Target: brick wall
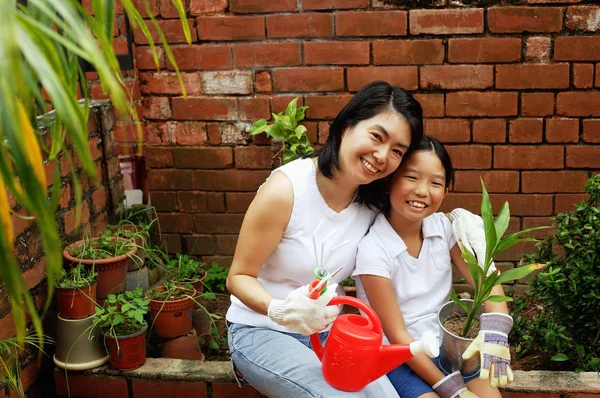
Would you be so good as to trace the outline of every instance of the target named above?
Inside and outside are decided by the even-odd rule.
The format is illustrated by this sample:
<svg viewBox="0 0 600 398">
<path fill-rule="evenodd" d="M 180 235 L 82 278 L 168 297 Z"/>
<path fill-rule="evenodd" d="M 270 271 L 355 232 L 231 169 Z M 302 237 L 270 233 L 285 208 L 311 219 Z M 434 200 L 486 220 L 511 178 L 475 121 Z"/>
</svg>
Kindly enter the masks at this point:
<svg viewBox="0 0 600 398">
<path fill-rule="evenodd" d="M 78 226 L 75 222 L 75 194 L 69 165 L 65 156 L 61 155 L 53 162 L 45 162 L 48 182 L 53 182 L 56 163 L 58 161 L 61 178 L 61 199 L 56 215 L 56 221 L 62 240 L 67 244 L 79 239 L 85 231 L 93 234 L 102 231 L 115 211 L 115 206 L 123 197 L 122 181 L 113 141 L 114 117 L 112 106 L 105 101 L 95 101 L 92 106 L 88 125 L 89 145 L 99 178 L 95 183 L 81 171 L 81 164 L 75 163 L 76 172 L 80 178 L 83 195 L 81 206 L 81 221 Z M 18 262 L 22 265 L 23 276 L 39 310 L 41 310 L 47 297 L 47 285 L 45 271 L 45 258 L 37 225 L 32 221 L 12 215 L 15 237 L 15 251 Z M 37 352 L 32 352 L 23 356 L 23 365 L 22 377 L 25 390 L 37 379 L 49 371 L 49 361 L 46 357 L 41 364 L 36 361 Z M 5 289 L 0 289 L 0 341 L 16 335 L 8 298 Z M 44 318 L 44 332 L 53 337 L 54 314 L 50 313 Z M 43 122 L 42 139 L 49 148 L 51 135 L 45 132 L 52 120 Z M 11 197 L 11 204 L 15 212 L 21 215 L 27 215 L 24 209 L 20 208 Z M 68 144 L 64 150 L 74 154 L 72 147 Z M 44 348 L 52 354 L 52 346 Z"/>
<path fill-rule="evenodd" d="M 600 30 L 600 7 L 583 0 L 535 0 L 511 1 L 512 6 L 478 7 L 500 1 L 465 1 L 469 6 L 448 6 L 449 1 L 411 1 L 412 9 L 393 5 L 408 2 L 369 0 L 289 0 L 267 1 L 239 0 L 186 0 L 185 5 L 194 44 L 187 45 L 169 0 L 152 0 L 152 11 L 167 35 L 190 99 L 185 101 L 163 49 L 159 48 L 160 70 L 155 69 L 144 37 L 135 31 L 136 55 L 145 131 L 145 152 L 151 196 L 171 251 L 187 251 L 229 265 L 243 215 L 256 190 L 271 170 L 269 141 L 262 136 L 250 137 L 246 131 L 253 121 L 279 111 L 296 95 L 308 107 L 306 125 L 310 139 L 317 146 L 325 141 L 331 120 L 354 93 L 371 80 L 383 79 L 412 91 L 424 106 L 426 132 L 446 142 L 457 170 L 455 183 L 443 206 L 444 211 L 459 206 L 478 212 L 480 201 L 479 176 L 483 177 L 496 209 L 507 199 L 512 211 L 511 230 L 547 223 L 547 218 L 581 200 L 582 187 L 589 175 L 600 169 Z M 503 256 L 501 266 L 510 267 L 529 246 L 517 246 Z M 117 136 L 122 145 L 132 141 L 125 135 Z"/>
</svg>

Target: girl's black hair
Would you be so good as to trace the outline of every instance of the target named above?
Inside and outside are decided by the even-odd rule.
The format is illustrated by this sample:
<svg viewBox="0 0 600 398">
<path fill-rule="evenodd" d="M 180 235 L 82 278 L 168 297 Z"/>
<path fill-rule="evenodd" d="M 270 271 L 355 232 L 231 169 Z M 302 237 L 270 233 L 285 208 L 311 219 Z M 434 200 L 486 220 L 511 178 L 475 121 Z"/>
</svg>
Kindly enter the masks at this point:
<svg viewBox="0 0 600 398">
<path fill-rule="evenodd" d="M 329 135 L 325 145 L 313 153 L 310 157 L 318 156 L 318 166 L 321 173 L 328 178 L 333 178 L 334 169 L 339 169 L 339 150 L 341 145 L 343 133 L 347 129 L 355 127 L 359 122 L 369 119 L 389 110 L 394 110 L 403 116 L 411 126 L 411 147 L 420 140 L 423 133 L 423 114 L 421 105 L 409 92 L 397 86 L 393 86 L 383 81 L 375 81 L 365 86 L 353 96 L 346 106 L 338 113 L 329 130 Z M 355 200 L 360 204 L 365 205 L 375 210 L 383 210 L 386 196 L 386 184 L 382 178 L 368 184 L 359 186 Z"/>
<path fill-rule="evenodd" d="M 433 151 L 440 160 L 445 171 L 445 187 L 448 188 L 453 181 L 454 169 L 449 154 L 442 143 L 432 136 L 423 135 L 419 141 L 408 151 L 402 160 L 405 161 L 411 157 L 414 153 L 422 151 Z"/>
</svg>

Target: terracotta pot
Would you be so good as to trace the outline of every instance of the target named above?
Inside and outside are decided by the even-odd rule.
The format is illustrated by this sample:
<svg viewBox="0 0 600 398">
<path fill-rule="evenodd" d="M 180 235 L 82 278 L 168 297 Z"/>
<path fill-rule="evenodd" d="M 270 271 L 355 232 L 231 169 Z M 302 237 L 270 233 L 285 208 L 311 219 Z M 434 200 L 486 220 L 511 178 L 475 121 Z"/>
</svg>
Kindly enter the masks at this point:
<svg viewBox="0 0 600 398">
<path fill-rule="evenodd" d="M 65 319 L 58 314 L 56 328 L 56 350 L 53 358 L 54 362 L 58 367 L 69 370 L 86 370 L 101 366 L 107 362 L 108 356 L 102 345 L 98 328 L 92 328 L 95 315 L 81 319 Z"/>
<path fill-rule="evenodd" d="M 93 266 L 98 275 L 97 296 L 99 303 L 104 301 L 108 296 L 108 294 L 116 294 L 124 292 L 127 273 L 127 268 L 130 257 L 135 254 L 137 248 L 134 248 L 126 254 L 112 258 L 91 260 L 93 259 L 81 259 L 73 257 L 69 252 L 68 247 L 63 250 L 63 257 L 72 263 L 76 264 L 80 263 L 90 268 Z M 83 243 L 83 239 L 70 245 L 69 247 L 77 247 Z M 119 238 L 124 241 L 126 239 Z"/>
<path fill-rule="evenodd" d="M 161 351 L 161 356 L 165 358 L 186 359 L 191 360 L 204 361 L 205 357 L 201 351 L 198 338 L 196 331 L 192 328 L 188 334 L 174 339 L 169 339 L 162 342 Z"/>
<path fill-rule="evenodd" d="M 157 335 L 164 338 L 173 338 L 187 334 L 190 330 L 192 326 L 192 316 L 193 302 L 190 298 L 186 298 L 170 301 L 162 301 L 149 298 L 150 315 L 153 322 L 153 327 Z M 165 287 L 161 286 L 151 290 L 164 291 Z M 191 295 L 195 296 L 195 289 Z"/>
<path fill-rule="evenodd" d="M 194 309 L 192 313 L 192 326 L 195 330 L 198 336 L 210 332 L 210 328 L 211 324 L 209 316 L 204 309 Z"/>
<path fill-rule="evenodd" d="M 109 365 L 113 368 L 118 370 L 125 371 L 136 369 L 145 364 L 146 360 L 146 347 L 145 343 L 146 331 L 148 326 L 146 323 L 143 328 L 137 332 L 126 336 L 118 336 L 115 338 L 104 335 L 106 348 L 109 354 Z"/>
<path fill-rule="evenodd" d="M 95 313 L 95 307 L 97 283 L 97 278 L 91 285 L 80 288 L 56 288 L 55 293 L 59 315 L 63 318 L 68 319 L 80 319 L 85 318 Z"/>
</svg>

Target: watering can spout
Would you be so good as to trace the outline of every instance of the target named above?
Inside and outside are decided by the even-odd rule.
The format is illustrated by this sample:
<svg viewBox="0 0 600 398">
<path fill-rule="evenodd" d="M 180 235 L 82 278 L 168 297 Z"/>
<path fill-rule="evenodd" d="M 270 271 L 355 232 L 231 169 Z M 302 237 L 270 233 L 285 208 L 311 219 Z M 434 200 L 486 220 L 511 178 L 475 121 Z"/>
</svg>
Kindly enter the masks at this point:
<svg viewBox="0 0 600 398">
<path fill-rule="evenodd" d="M 403 344 L 383 345 L 380 349 L 380 359 L 377 367 L 374 371 L 374 375 L 373 380 L 379 378 L 407 361 L 416 355 L 423 354 L 427 355 L 431 358 L 436 358 L 439 354 L 439 348 L 436 338 L 432 332 L 428 331 L 423 334 L 421 339 L 408 344 Z"/>
</svg>

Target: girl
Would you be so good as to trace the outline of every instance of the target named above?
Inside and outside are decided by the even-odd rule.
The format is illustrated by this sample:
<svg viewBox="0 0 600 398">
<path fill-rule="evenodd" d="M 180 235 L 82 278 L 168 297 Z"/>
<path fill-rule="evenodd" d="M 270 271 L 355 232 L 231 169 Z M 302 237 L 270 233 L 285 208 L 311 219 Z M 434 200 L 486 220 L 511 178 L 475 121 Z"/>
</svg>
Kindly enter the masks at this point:
<svg viewBox="0 0 600 398">
<path fill-rule="evenodd" d="M 425 330 L 438 331 L 437 311 L 447 300 L 452 281 L 452 262 L 472 286 L 473 282 L 452 232 L 452 225 L 443 213 L 436 213 L 448 191 L 453 175 L 453 168 L 448 153 L 440 142 L 434 138 L 423 136 L 414 149 L 409 152 L 391 179 L 387 211 L 379 214 L 369 232 L 359 244 L 356 267 L 353 276 L 357 281 L 357 297 L 369 302 L 379 316 L 389 344 L 408 343 L 420 338 Z M 484 380 L 478 378 L 479 374 L 462 376 L 459 371 L 446 376 L 437 366 L 437 359 L 432 360 L 419 354 L 387 375 L 401 398 L 464 397 L 477 396 L 487 398 L 501 397 L 497 388 L 493 388 Z M 485 302 L 486 318 L 496 324 L 512 323 L 505 303 Z M 502 287 L 496 286 L 492 294 L 503 294 Z M 496 330 L 508 333 L 509 330 Z"/>
<path fill-rule="evenodd" d="M 326 144 L 312 157 L 293 161 L 275 170 L 260 188 L 245 215 L 227 282 L 232 302 L 226 316 L 229 326 L 228 342 L 237 377 L 241 376 L 263 394 L 270 397 L 397 397 L 395 391 L 385 376 L 367 386 L 363 391 L 355 393 L 339 391 L 327 384 L 321 373 L 321 363 L 309 346 L 308 335 L 322 331 L 336 318 L 339 309 L 325 306 L 335 293 L 336 285 L 331 285 L 319 300 L 309 300 L 307 285 L 316 278 L 313 269 L 320 264 L 330 272 L 342 267 L 331 282 L 338 282 L 348 277 L 354 269 L 357 246 L 375 218 L 375 211 L 382 209 L 386 196 L 382 179 L 395 171 L 411 143 L 420 141 L 422 133 L 422 110 L 420 104 L 406 91 L 383 82 L 374 82 L 361 89 L 340 112 L 332 123 Z M 325 330 L 319 335 L 323 341 L 328 336 Z"/>
</svg>

